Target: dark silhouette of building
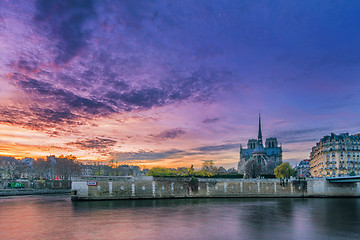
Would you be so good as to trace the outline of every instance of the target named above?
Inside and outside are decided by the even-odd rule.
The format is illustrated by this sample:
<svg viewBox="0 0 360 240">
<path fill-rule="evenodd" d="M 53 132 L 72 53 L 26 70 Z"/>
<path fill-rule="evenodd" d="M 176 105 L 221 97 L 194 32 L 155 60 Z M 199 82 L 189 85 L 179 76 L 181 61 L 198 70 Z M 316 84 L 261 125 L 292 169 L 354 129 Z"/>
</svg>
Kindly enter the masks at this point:
<svg viewBox="0 0 360 240">
<path fill-rule="evenodd" d="M 263 173 L 267 173 L 272 174 L 275 168 L 282 163 L 282 148 L 278 143 L 277 138 L 272 137 L 266 139 L 264 148 L 261 127 L 261 117 L 259 113 L 258 139 L 249 139 L 247 145 L 247 149 L 242 147 L 240 144 L 240 160 L 238 164 L 239 173 L 245 174 L 245 169 L 246 163 L 253 159 L 257 161 L 261 165 Z"/>
</svg>

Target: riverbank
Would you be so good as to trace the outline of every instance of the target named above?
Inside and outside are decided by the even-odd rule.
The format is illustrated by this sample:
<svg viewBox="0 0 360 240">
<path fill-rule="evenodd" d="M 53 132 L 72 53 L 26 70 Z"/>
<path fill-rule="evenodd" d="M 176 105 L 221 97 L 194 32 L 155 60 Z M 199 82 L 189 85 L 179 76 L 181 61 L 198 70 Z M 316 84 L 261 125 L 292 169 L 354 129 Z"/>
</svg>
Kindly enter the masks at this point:
<svg viewBox="0 0 360 240">
<path fill-rule="evenodd" d="M 0 197 L 3 196 L 8 196 L 27 195 L 35 195 L 54 194 L 70 194 L 72 190 L 68 189 L 1 189 L 0 192 Z"/>
<path fill-rule="evenodd" d="M 123 199 L 151 199 L 174 198 L 244 198 L 252 197 L 267 198 L 278 198 L 331 197 L 360 197 L 360 184 L 356 182 L 346 183 L 332 183 L 324 178 L 286 181 L 281 181 L 278 179 L 222 179 L 200 178 L 176 178 L 154 177 L 89 177 L 73 180 L 71 200 L 100 200 Z"/>
</svg>

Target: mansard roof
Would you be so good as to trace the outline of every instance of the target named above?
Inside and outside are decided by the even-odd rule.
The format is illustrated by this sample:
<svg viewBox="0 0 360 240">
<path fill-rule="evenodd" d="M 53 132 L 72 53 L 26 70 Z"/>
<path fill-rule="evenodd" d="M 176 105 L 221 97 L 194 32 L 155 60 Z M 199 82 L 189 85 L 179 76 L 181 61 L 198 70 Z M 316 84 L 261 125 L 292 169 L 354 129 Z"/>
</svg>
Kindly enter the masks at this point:
<svg viewBox="0 0 360 240">
<path fill-rule="evenodd" d="M 333 140 L 337 141 L 342 140 L 351 140 L 358 141 L 360 140 L 359 136 L 353 135 L 349 135 L 349 133 L 342 133 L 338 135 L 331 133 L 330 137 L 329 135 L 325 136 L 321 139 L 320 138 L 320 142 L 325 142 Z"/>
</svg>

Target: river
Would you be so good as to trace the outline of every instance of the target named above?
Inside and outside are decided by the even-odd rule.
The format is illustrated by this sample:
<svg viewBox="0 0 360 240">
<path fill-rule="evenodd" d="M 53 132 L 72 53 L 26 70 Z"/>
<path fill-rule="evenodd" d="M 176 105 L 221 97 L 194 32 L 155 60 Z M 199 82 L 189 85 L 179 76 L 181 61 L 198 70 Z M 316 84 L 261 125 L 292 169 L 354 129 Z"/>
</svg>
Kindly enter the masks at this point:
<svg viewBox="0 0 360 240">
<path fill-rule="evenodd" d="M 274 239 L 278 240 L 287 239 L 360 239 L 360 199 L 347 199 L 343 198 L 333 199 L 289 199 L 189 199 L 145 200 L 100 201 L 88 202 L 71 202 L 69 195 L 50 195 L 46 196 L 26 196 L 0 197 L 0 239 L 110 239 Z"/>
</svg>

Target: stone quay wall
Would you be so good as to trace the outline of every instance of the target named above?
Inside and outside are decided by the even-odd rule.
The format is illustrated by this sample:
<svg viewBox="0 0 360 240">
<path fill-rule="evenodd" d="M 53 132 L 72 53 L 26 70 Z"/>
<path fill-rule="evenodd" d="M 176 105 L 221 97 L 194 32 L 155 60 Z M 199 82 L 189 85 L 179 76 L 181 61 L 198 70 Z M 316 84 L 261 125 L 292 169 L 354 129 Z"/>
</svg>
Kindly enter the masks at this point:
<svg viewBox="0 0 360 240">
<path fill-rule="evenodd" d="M 308 179 L 305 181 L 294 181 L 282 182 L 278 179 L 239 179 L 185 178 L 142 177 L 88 177 L 72 181 L 72 200 L 100 200 L 123 199 L 146 199 L 169 198 L 185 198 L 240 197 L 238 198 L 247 197 L 360 197 L 360 183 L 329 183 L 325 178 L 315 179 Z"/>
</svg>

